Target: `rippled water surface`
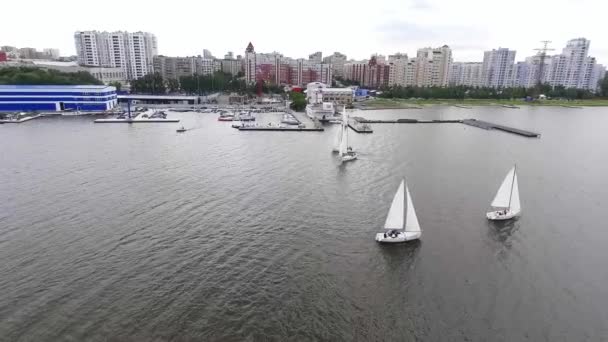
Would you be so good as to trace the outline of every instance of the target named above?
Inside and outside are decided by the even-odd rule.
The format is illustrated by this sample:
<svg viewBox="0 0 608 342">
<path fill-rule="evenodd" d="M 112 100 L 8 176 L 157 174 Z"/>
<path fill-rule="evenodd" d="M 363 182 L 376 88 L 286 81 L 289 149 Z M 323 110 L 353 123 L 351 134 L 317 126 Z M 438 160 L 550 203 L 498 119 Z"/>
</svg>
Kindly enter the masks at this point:
<svg viewBox="0 0 608 342">
<path fill-rule="evenodd" d="M 461 118 L 476 117 L 542 133 L 542 139 L 533 139 L 456 124 L 374 125 L 373 135 L 350 134 L 361 159 L 341 166 L 330 151 L 337 126 L 327 126 L 326 132 L 239 132 L 210 114 L 175 113 L 191 131 L 176 135 L 177 124 L 94 125 L 91 118 L 44 118 L 17 125 L 0 124 L 0 340 L 13 341 L 199 340 L 204 341 L 387 341 L 392 340 L 459 341 L 598 341 L 608 339 L 608 233 L 605 216 L 608 196 L 608 110 L 604 108 L 487 108 L 464 109 L 436 106 L 420 110 L 369 111 L 356 114 L 370 118 Z M 374 242 L 374 233 L 381 228 L 399 181 L 406 176 L 423 230 L 422 242 L 383 247 Z M 523 215 L 519 220 L 505 223 L 488 223 L 484 215 L 504 175 L 515 162 L 518 166 Z"/>
</svg>

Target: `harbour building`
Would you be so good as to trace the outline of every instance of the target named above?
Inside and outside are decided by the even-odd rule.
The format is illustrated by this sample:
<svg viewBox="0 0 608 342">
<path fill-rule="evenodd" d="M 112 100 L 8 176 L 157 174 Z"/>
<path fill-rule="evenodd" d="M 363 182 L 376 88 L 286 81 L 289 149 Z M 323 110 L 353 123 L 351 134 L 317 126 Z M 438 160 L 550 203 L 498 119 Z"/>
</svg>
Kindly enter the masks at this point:
<svg viewBox="0 0 608 342">
<path fill-rule="evenodd" d="M 26 112 L 29 111 L 56 111 L 69 110 L 92 111 L 103 111 L 111 109 L 115 107 L 117 103 L 117 99 L 116 88 L 111 86 L 95 85 L 0 85 L 0 111 Z"/>
</svg>

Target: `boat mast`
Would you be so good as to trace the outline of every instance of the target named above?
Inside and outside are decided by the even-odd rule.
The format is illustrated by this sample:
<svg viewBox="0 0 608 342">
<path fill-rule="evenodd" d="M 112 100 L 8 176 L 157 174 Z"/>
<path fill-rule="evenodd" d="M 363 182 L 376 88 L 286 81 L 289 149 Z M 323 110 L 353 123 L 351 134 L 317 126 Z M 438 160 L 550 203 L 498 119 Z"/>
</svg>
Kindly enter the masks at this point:
<svg viewBox="0 0 608 342">
<path fill-rule="evenodd" d="M 512 181 L 510 195 L 509 200 L 509 204 L 508 208 L 510 212 L 510 210 L 511 202 L 512 198 L 514 183 L 514 181 L 516 173 L 516 164 L 514 165 L 513 176 Z"/>
</svg>

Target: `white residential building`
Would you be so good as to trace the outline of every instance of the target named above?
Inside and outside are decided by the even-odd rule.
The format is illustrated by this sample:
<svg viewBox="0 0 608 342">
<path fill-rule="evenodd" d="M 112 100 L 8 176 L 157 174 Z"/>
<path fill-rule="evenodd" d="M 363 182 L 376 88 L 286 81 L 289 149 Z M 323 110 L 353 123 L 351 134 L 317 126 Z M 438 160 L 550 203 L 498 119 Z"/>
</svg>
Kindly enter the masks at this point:
<svg viewBox="0 0 608 342">
<path fill-rule="evenodd" d="M 495 88 L 510 87 L 513 83 L 513 74 L 516 51 L 505 48 L 499 48 L 484 52 L 483 69 L 482 74 L 484 86 Z"/>
<path fill-rule="evenodd" d="M 213 59 L 215 58 L 211 52 L 210 50 L 206 49 L 204 49 L 203 52 L 203 58 L 208 59 Z"/>
<path fill-rule="evenodd" d="M 451 67 L 450 75 L 449 80 L 449 85 L 454 86 L 464 86 L 479 87 L 483 85 L 482 78 L 482 68 L 483 64 L 478 62 L 454 62 Z"/>
<path fill-rule="evenodd" d="M 156 37 L 152 34 L 145 32 L 135 32 L 131 33 L 122 31 L 114 32 L 80 31 L 74 34 L 77 55 L 79 64 L 85 66 L 114 67 L 122 68 L 125 72 L 128 79 L 137 79 L 153 71 L 153 57 L 158 54 L 158 50 Z"/>
<path fill-rule="evenodd" d="M 389 55 L 389 73 L 388 86 L 404 86 L 411 85 L 406 82 L 407 76 L 406 78 L 407 73 L 408 65 L 409 60 L 407 54 L 397 53 L 393 55 Z"/>
<path fill-rule="evenodd" d="M 406 63 L 406 67 L 405 82 L 406 86 L 410 86 L 415 84 L 416 67 L 417 63 L 417 59 L 416 58 L 412 58 Z"/>
<path fill-rule="evenodd" d="M 593 71 L 590 82 L 590 88 L 590 89 L 594 90 L 598 90 L 599 88 L 599 83 L 606 75 L 606 67 L 601 64 L 596 64 Z M 591 86 L 595 86 L 595 88 L 592 88 Z"/>
<path fill-rule="evenodd" d="M 322 52 L 320 51 L 318 51 L 314 53 L 309 55 L 309 61 L 316 63 L 322 63 L 323 58 L 322 57 Z"/>
<path fill-rule="evenodd" d="M 590 41 L 584 38 L 577 38 L 568 41 L 566 47 L 562 50 L 562 54 L 566 59 L 565 73 L 564 78 L 564 86 L 568 88 L 570 87 L 583 88 L 585 84 L 585 73 L 588 65 L 591 62 L 587 60 L 590 45 Z"/>
<path fill-rule="evenodd" d="M 452 62 L 452 50 L 447 45 L 437 48 L 428 48 L 418 49 L 414 74 L 414 85 L 423 87 L 434 86 L 438 86 L 442 87 L 448 85 L 450 69 Z"/>
<path fill-rule="evenodd" d="M 594 57 L 588 56 L 590 41 L 584 38 L 577 38 L 569 41 L 561 54 L 546 57 L 544 66 L 541 78 L 542 82 L 554 86 L 563 86 L 567 88 L 576 88 L 587 89 L 595 91 L 597 88 L 598 76 L 603 67 L 599 65 Z M 514 85 L 525 87 L 533 87 L 538 81 L 538 75 L 540 72 L 540 55 L 528 57 L 525 62 L 519 62 L 516 67 Z"/>
<path fill-rule="evenodd" d="M 244 62 L 245 76 L 245 80 L 247 84 L 252 84 L 256 82 L 256 54 L 253 46 L 250 41 L 245 51 Z"/>
<path fill-rule="evenodd" d="M 51 48 L 44 48 L 43 51 L 43 55 L 51 59 L 57 59 L 60 57 L 60 53 L 59 49 Z"/>
<path fill-rule="evenodd" d="M 236 59 L 231 58 L 227 58 L 220 61 L 221 65 L 221 71 L 225 73 L 233 75 L 237 75 L 241 70 L 241 61 Z"/>
<path fill-rule="evenodd" d="M 310 104 L 320 104 L 324 102 L 330 102 L 339 105 L 348 105 L 352 103 L 354 98 L 354 90 L 351 88 L 332 88 L 328 87 L 325 83 L 321 82 L 312 82 L 307 84 L 306 88 L 306 92 L 307 102 Z"/>
<path fill-rule="evenodd" d="M 347 60 L 347 56 L 339 52 L 334 52 L 333 54 L 324 58 L 323 59 L 323 63 L 332 65 L 332 71 L 335 77 L 344 77 L 344 66 Z"/>
</svg>

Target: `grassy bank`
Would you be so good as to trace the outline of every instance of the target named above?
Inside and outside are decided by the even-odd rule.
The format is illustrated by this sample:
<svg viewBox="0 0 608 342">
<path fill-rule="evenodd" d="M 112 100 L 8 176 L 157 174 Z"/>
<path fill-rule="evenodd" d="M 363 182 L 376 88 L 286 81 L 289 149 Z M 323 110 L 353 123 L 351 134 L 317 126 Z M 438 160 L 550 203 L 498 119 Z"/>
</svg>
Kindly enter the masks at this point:
<svg viewBox="0 0 608 342">
<path fill-rule="evenodd" d="M 369 108 L 410 108 L 414 106 L 435 105 L 454 105 L 477 106 L 498 106 L 502 105 L 525 106 L 608 106 L 608 99 L 578 100 L 569 101 L 559 100 L 546 100 L 530 102 L 526 102 L 521 100 L 506 100 L 484 99 L 423 99 L 416 100 L 404 99 L 395 99 L 377 98 L 362 103 Z"/>
</svg>

